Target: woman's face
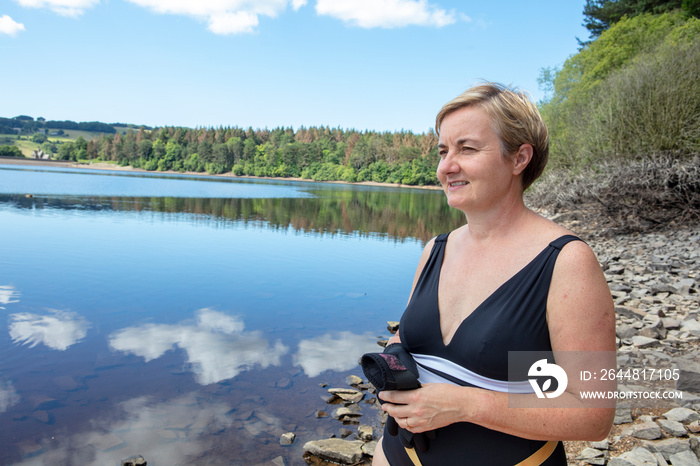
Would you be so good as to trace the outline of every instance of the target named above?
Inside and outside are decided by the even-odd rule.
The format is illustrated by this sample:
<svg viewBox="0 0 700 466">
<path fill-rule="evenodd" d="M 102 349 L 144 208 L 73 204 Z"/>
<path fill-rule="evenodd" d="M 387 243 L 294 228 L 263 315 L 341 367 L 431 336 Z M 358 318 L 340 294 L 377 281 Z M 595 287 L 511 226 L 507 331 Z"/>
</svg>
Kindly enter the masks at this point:
<svg viewBox="0 0 700 466">
<path fill-rule="evenodd" d="M 492 129 L 489 118 L 483 109 L 477 106 L 471 106 L 460 109 L 448 114 L 441 123 L 438 147 L 440 161 L 437 170 L 437 176 L 441 183 L 450 206 L 467 213 L 475 213 L 490 209 L 498 202 L 505 198 L 518 180 L 514 173 L 514 164 L 511 158 L 503 158 L 499 137 Z"/>
</svg>

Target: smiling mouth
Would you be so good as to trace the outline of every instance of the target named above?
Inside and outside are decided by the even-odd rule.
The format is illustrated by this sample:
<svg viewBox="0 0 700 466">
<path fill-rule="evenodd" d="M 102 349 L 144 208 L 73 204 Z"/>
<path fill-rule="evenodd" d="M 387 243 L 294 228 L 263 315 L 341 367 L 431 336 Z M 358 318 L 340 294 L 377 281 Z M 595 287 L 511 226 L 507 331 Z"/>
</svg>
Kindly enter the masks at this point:
<svg viewBox="0 0 700 466">
<path fill-rule="evenodd" d="M 452 182 L 447 184 L 451 187 L 455 187 L 467 185 L 469 183 L 466 181 L 458 181 L 456 182 Z"/>
</svg>

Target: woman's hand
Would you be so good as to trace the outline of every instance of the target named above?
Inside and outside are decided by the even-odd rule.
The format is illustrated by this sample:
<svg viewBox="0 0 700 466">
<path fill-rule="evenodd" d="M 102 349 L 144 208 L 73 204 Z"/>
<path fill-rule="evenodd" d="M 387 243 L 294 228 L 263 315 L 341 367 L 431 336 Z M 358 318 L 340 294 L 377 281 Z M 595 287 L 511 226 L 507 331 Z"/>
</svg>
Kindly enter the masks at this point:
<svg viewBox="0 0 700 466">
<path fill-rule="evenodd" d="M 426 384 L 416 390 L 383 391 L 378 394 L 379 398 L 384 401 L 382 408 L 388 415 L 392 416 L 400 427 L 414 433 L 426 432 L 458 422 L 465 421 L 470 411 L 467 400 L 470 389 L 463 387 L 459 387 L 448 384 Z"/>
</svg>

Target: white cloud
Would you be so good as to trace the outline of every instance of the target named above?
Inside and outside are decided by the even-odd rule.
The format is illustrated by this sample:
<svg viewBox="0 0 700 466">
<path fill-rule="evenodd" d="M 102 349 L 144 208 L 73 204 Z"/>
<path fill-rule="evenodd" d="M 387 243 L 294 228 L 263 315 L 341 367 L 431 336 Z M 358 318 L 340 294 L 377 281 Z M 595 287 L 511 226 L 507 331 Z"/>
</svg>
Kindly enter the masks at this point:
<svg viewBox="0 0 700 466">
<path fill-rule="evenodd" d="M 109 344 L 115 350 L 130 353 L 144 358 L 147 362 L 160 357 L 167 351 L 176 347 L 183 349 L 187 355 L 187 361 L 198 383 L 205 385 L 236 377 L 240 372 L 256 365 L 263 367 L 271 365 L 279 365 L 281 356 L 287 353 L 289 349 L 278 341 L 272 346 L 257 332 L 244 332 L 244 324 L 240 319 L 209 309 L 202 309 L 197 312 L 197 325 L 175 324 L 151 324 L 119 330 L 109 337 Z"/>
<path fill-rule="evenodd" d="M 362 335 L 354 334 L 347 331 L 326 334 L 316 338 L 300 341 L 298 353 L 294 355 L 294 366 L 301 366 L 308 377 L 315 377 L 327 370 L 346 371 L 358 366 L 358 361 L 363 354 L 370 352 L 380 352 L 381 348 L 377 344 L 377 338 L 369 333 Z"/>
<path fill-rule="evenodd" d="M 255 28 L 259 23 L 257 15 L 251 13 L 239 11 L 234 13 L 226 13 L 210 16 L 208 25 L 208 29 L 213 33 L 221 35 L 246 33 L 250 33 L 254 32 Z"/>
<path fill-rule="evenodd" d="M 40 343 L 42 343 L 52 349 L 64 350 L 86 336 L 87 330 L 91 325 L 80 316 L 74 313 L 55 310 L 50 310 L 54 315 L 39 315 L 27 313 L 10 314 L 9 334 L 13 341 L 17 343 L 27 344 L 33 347 Z"/>
<path fill-rule="evenodd" d="M 6 15 L 2 15 L 0 18 L 0 34 L 6 34 L 11 36 L 15 36 L 18 32 L 26 30 L 23 24 L 15 22 L 10 16 Z M 0 296 L 0 303 L 1 301 L 2 296 Z M 2 291 L 0 289 L 0 294 Z"/>
<path fill-rule="evenodd" d="M 0 413 L 4 412 L 10 407 L 16 404 L 20 401 L 20 398 L 11 382 L 7 381 L 0 380 Z"/>
<path fill-rule="evenodd" d="M 347 23 L 364 28 L 392 28 L 413 25 L 442 27 L 456 22 L 457 14 L 453 11 L 449 12 L 430 4 L 425 0 L 317 0 L 316 9 L 317 14 L 330 16 L 341 20 Z"/>
<path fill-rule="evenodd" d="M 127 0 L 132 3 L 152 10 L 157 13 L 189 16 L 206 20 L 210 31 L 220 35 L 233 34 L 252 33 L 259 24 L 259 16 L 275 17 L 283 11 L 291 1 L 289 0 L 200 0 L 196 1 L 186 0 Z M 292 6 L 296 10 L 304 4 L 307 0 L 291 0 Z"/>
<path fill-rule="evenodd" d="M 307 4 L 307 0 L 292 0 L 292 9 L 293 7 L 294 11 L 298 11 L 301 7 L 306 5 Z"/>
<path fill-rule="evenodd" d="M 13 286 L 0 286 L 0 304 L 4 305 L 18 302 L 18 300 L 13 298 L 19 297 L 19 293 L 15 290 Z M 2 22 L 2 19 L 6 17 L 4 15 L 0 20 L 0 32 L 5 32 Z M 0 305 L 0 309 L 4 309 L 6 308 Z M 8 33 L 12 36 L 14 34 Z"/>
<path fill-rule="evenodd" d="M 15 0 L 16 2 L 25 7 L 38 8 L 48 8 L 59 15 L 73 17 L 79 16 L 87 9 L 99 3 L 99 0 Z"/>
</svg>

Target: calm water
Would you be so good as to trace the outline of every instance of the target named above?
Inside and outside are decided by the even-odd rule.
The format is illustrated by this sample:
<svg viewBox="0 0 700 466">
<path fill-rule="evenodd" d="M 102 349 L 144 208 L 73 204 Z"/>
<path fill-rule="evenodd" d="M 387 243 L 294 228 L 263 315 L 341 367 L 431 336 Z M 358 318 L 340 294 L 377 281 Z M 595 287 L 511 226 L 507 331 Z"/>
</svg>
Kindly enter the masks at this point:
<svg viewBox="0 0 700 466">
<path fill-rule="evenodd" d="M 326 393 L 319 383 L 343 387 L 348 374 L 362 375 L 356 361 L 363 352 L 377 350 L 377 337 L 386 337 L 386 321 L 400 318 L 422 247 L 430 237 L 460 225 L 460 213 L 448 211 L 441 192 L 314 183 L 263 181 L 0 165 L 0 465 L 115 465 L 128 456 L 143 454 L 149 465 L 202 464 L 255 465 L 283 456 L 288 465 L 301 465 L 304 442 L 339 434 L 343 424 L 330 418 L 316 419 L 316 410 L 334 411 L 320 399 Z M 298 435 L 292 447 L 279 446 L 279 435 L 291 431 Z M 376 411 L 365 404 L 361 422 L 376 425 Z"/>
</svg>

